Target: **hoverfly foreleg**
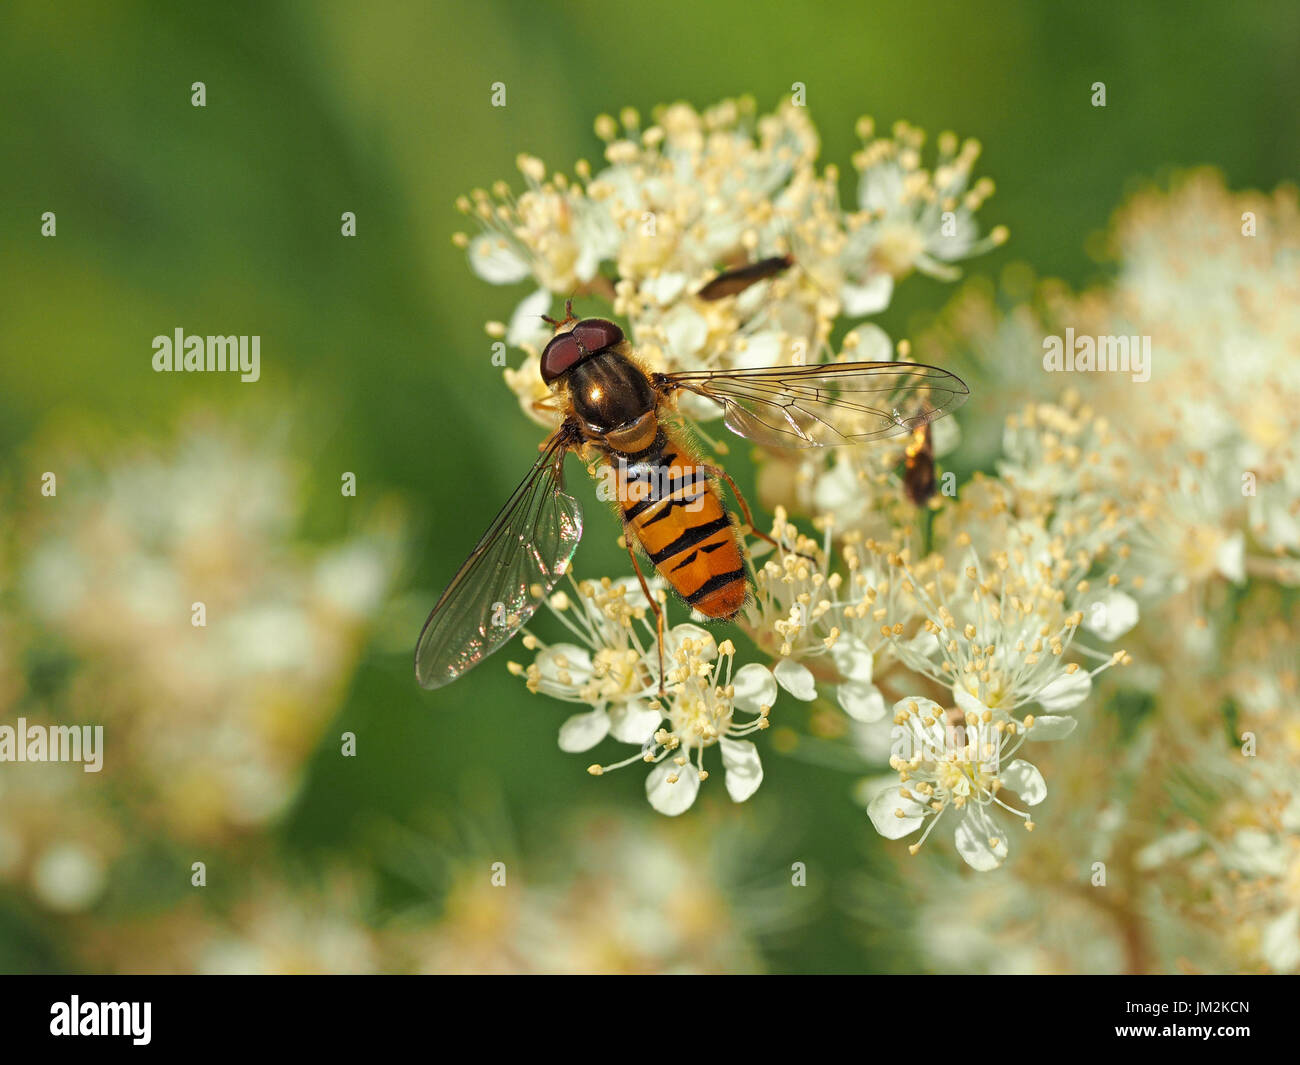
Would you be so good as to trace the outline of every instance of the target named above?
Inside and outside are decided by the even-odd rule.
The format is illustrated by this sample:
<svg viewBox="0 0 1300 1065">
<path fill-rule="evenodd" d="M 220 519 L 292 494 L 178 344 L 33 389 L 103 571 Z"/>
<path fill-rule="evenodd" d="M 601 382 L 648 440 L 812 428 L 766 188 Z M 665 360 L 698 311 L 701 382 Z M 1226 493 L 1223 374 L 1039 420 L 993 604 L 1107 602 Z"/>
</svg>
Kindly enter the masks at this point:
<svg viewBox="0 0 1300 1065">
<path fill-rule="evenodd" d="M 543 398 L 530 401 L 530 407 L 533 411 L 541 413 L 553 413 L 563 410 L 556 401 L 554 396 L 549 395 Z"/>
<path fill-rule="evenodd" d="M 653 595 L 649 586 L 641 570 L 630 541 L 625 534 L 623 539 L 637 577 L 646 598 L 655 614 L 656 619 L 659 679 L 658 694 L 661 698 L 666 698 L 666 692 L 664 682 L 664 659 L 663 655 L 664 639 L 664 617 L 662 608 Z"/>
<path fill-rule="evenodd" d="M 780 543 L 773 537 L 756 526 L 752 513 L 746 499 L 730 475 L 720 467 L 708 465 L 700 466 L 708 474 L 719 477 L 726 481 L 739 505 L 746 523 L 752 533 L 756 536 L 777 548 L 807 559 L 813 562 L 817 560 L 800 552 L 796 552 Z"/>
</svg>

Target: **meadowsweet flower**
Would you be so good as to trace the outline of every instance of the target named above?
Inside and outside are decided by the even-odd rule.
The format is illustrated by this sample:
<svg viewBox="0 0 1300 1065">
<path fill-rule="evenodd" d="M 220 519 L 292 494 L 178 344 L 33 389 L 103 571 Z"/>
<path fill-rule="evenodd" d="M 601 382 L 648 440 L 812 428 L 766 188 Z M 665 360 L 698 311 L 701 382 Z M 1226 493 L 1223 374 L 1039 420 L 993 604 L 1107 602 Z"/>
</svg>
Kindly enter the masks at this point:
<svg viewBox="0 0 1300 1065">
<path fill-rule="evenodd" d="M 51 507 L 13 501 L 2 556 L 16 566 L 0 625 L 0 717 L 103 727 L 100 769 L 87 774 L 79 764 L 5 763 L 0 782 L 0 883 L 52 912 L 85 915 L 81 937 L 91 958 L 101 951 L 112 967 L 151 968 L 95 916 L 97 902 L 130 891 L 129 879 L 175 847 L 206 856 L 282 819 L 303 784 L 308 763 L 347 688 L 346 681 L 383 613 L 404 543 L 402 514 L 381 501 L 364 505 L 347 534 L 306 542 L 298 536 L 307 506 L 295 456 L 283 434 L 262 426 L 254 439 L 243 425 L 201 417 L 188 423 L 164 446 L 62 432 L 42 442 L 40 468 L 52 463 L 77 486 Z M 57 646 L 58 680 L 30 672 L 49 647 Z M 199 959 L 190 954 L 177 967 L 194 969 Z"/>
<path fill-rule="evenodd" d="M 884 717 L 885 701 L 873 682 L 876 657 L 884 641 L 866 616 L 870 598 L 866 573 L 861 572 L 851 543 L 846 549 L 848 575 L 830 570 L 830 522 L 823 523 L 826 530 L 822 544 L 799 534 L 779 506 L 770 534 L 782 545 L 774 555 L 755 568 L 755 592 L 744 613 L 743 625 L 758 645 L 776 659 L 773 673 L 779 685 L 796 698 L 808 702 L 817 698 L 817 680 L 833 687 L 837 702 L 852 719 L 872 722 Z"/>
<path fill-rule="evenodd" d="M 899 779 L 882 786 L 868 804 L 868 814 L 876 830 L 888 839 L 901 839 L 924 827 L 920 840 L 909 848 L 914 855 L 949 808 L 959 812 L 954 837 L 958 851 L 969 866 L 981 872 L 998 868 L 1008 855 L 1007 833 L 999 826 L 999 811 L 1020 817 L 1026 830 L 1034 828 L 1029 814 L 999 797 L 1003 789 L 1017 793 L 1023 805 L 1038 805 L 1048 792 L 1041 773 L 1031 762 L 1012 757 L 1024 741 L 1025 733 L 1016 722 L 995 721 L 990 710 L 953 715 L 932 701 L 921 697 L 901 699 L 893 708 L 897 752 L 889 760 Z"/>
<path fill-rule="evenodd" d="M 663 716 L 657 700 L 657 654 L 653 621 L 647 621 L 649 606 L 635 578 L 578 583 L 570 576 L 573 594 L 559 591 L 549 599 L 550 610 L 580 643 L 544 644 L 527 628 L 523 646 L 539 653 L 527 669 L 513 662 L 510 670 L 525 677 L 529 690 L 566 701 L 591 705 L 593 710 L 570 717 L 560 729 L 560 749 L 572 752 L 588 751 L 608 735 L 619 741 L 641 745 L 650 739 Z"/>
<path fill-rule="evenodd" d="M 1295 192 L 1230 193 L 1207 171 L 1137 195 L 1115 218 L 1111 242 L 1120 263 L 1116 282 L 1077 296 L 1055 286 L 1025 287 L 1002 314 L 988 298 L 967 292 L 928 341 L 962 349 L 982 371 L 1025 390 L 1001 437 L 976 455 L 997 477 L 976 477 L 935 514 L 934 538 L 948 573 L 961 574 L 972 549 L 982 561 L 973 578 L 946 581 L 907 556 L 914 588 L 929 578 L 955 623 L 930 641 L 933 669 L 959 677 L 944 726 L 987 718 L 1028 741 L 1071 734 L 1067 743 L 1029 746 L 1052 795 L 1034 807 L 1035 841 L 997 876 L 959 884 L 937 855 L 904 871 L 929 965 L 970 971 L 1289 972 L 1300 970 L 1300 735 L 1295 728 L 1297 627 L 1289 589 L 1298 578 L 1289 521 L 1300 511 L 1292 472 L 1300 435 L 1295 350 L 1300 231 Z M 978 602 L 994 602 L 979 586 L 998 551 L 1009 556 L 999 587 L 1042 580 L 1044 677 L 997 669 L 1007 659 L 979 633 Z M 1052 398 L 1051 378 L 1023 373 L 1041 357 L 1041 340 L 1069 325 L 1079 334 L 1151 337 L 1151 380 L 1108 374 L 1073 378 L 1066 396 Z M 896 760 L 897 778 L 873 781 L 861 794 L 882 833 L 912 837 L 935 813 Z M 1070 658 L 1102 663 L 1095 645 L 1121 639 L 1140 665 L 1102 678 L 1083 666 L 1066 674 Z M 919 595 L 902 595 L 896 578 L 888 605 L 906 643 Z M 948 773 L 949 794 L 983 794 L 976 759 L 964 774 Z M 992 847 L 969 852 L 985 865 L 1000 857 Z M 950 637 L 957 642 L 951 658 L 938 650 Z M 965 557 L 952 549 L 966 533 Z"/>
<path fill-rule="evenodd" d="M 549 599 L 550 611 L 581 643 L 545 644 L 528 630 L 524 647 L 538 652 L 530 666 L 511 663 L 511 671 L 523 677 L 530 691 L 592 706 L 591 710 L 569 717 L 560 729 L 559 744 L 564 751 L 588 751 L 607 737 L 637 747 L 637 752 L 615 764 L 589 766 L 594 776 L 641 761 L 655 766 L 647 780 L 647 796 L 653 808 L 672 816 L 689 808 L 709 774 L 703 756 L 708 747 L 718 746 L 728 793 L 738 803 L 750 797 L 762 782 L 762 767 L 757 748 L 747 737 L 767 727 L 767 718 L 779 690 L 772 671 L 757 662 L 738 666 L 732 641 L 717 642 L 708 631 L 686 622 L 665 631 L 663 693 L 660 697 L 659 652 L 653 615 L 635 579 L 578 582 L 571 579 L 575 596 L 561 591 Z"/>
<path fill-rule="evenodd" d="M 745 738 L 768 727 L 768 716 L 777 696 L 777 685 L 771 671 L 756 662 L 735 668 L 735 647 L 729 640 L 718 645 L 710 633 L 691 624 L 674 627 L 669 641 L 673 664 L 666 673 L 669 686 L 668 727 L 656 732 L 653 745 L 640 756 L 643 761 L 656 763 L 646 782 L 647 797 L 656 811 L 673 816 L 685 811 L 693 802 L 701 784 L 710 775 L 704 764 L 704 749 L 718 745 L 728 793 L 736 803 L 748 799 L 760 785 L 764 774 L 756 745 Z"/>
<path fill-rule="evenodd" d="M 921 628 L 911 640 L 901 640 L 908 626 L 886 614 L 882 630 L 889 629 L 898 657 L 914 671 L 952 689 L 958 707 L 975 712 L 996 711 L 999 720 L 1011 720 L 1016 709 L 1035 702 L 1050 713 L 1073 709 L 1088 696 L 1093 675 L 1124 658 L 1122 650 L 1108 655 L 1090 651 L 1101 662 L 1090 671 L 1063 660 L 1084 618 L 1081 610 L 1066 611 L 1059 589 L 1086 584 L 1073 569 L 1080 560 L 1063 558 L 1052 567 L 1046 560 L 1055 548 L 1033 527 L 1010 552 L 995 554 L 989 566 L 968 546 L 961 570 L 949 570 L 937 556 L 913 566 L 903 552 L 890 556 L 897 602 L 901 600 L 921 615 Z M 1040 557 L 1030 559 L 1035 548 Z"/>
<path fill-rule="evenodd" d="M 858 195 L 859 212 L 850 217 L 844 258 L 868 266 L 876 275 L 895 281 L 916 270 L 947 281 L 960 275 L 952 264 L 991 249 L 1007 240 L 1007 231 L 1000 226 L 981 238 L 974 215 L 993 192 L 993 181 L 987 177 L 971 184 L 971 173 L 981 149 L 976 140 L 961 141 L 949 131 L 938 137 L 936 165 L 929 171 L 922 166 L 924 132 L 904 122 L 895 123 L 892 138 L 878 138 L 872 118 L 860 118 L 857 131 L 864 144 L 852 161 L 859 174 Z M 871 277 L 870 273 L 857 280 L 865 288 Z"/>
</svg>

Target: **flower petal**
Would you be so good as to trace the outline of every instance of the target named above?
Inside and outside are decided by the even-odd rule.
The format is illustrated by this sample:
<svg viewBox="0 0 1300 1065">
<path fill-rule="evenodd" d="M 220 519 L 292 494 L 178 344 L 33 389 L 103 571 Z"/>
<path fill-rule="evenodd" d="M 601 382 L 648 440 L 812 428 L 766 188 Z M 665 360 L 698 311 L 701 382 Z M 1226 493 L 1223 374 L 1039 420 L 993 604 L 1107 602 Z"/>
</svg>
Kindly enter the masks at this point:
<svg viewBox="0 0 1300 1065">
<path fill-rule="evenodd" d="M 1260 947 L 1261 954 L 1266 962 L 1277 972 L 1290 972 L 1300 963 L 1300 909 L 1292 907 L 1267 923 L 1263 928 Z"/>
<path fill-rule="evenodd" d="M 757 790 L 763 779 L 763 769 L 755 743 L 724 738 L 718 740 L 725 772 L 725 783 L 728 793 L 735 802 L 743 802 Z"/>
<path fill-rule="evenodd" d="M 873 323 L 864 323 L 855 327 L 852 331 L 857 337 L 857 343 L 853 346 L 854 360 L 888 362 L 896 359 L 893 340 L 880 326 Z"/>
<path fill-rule="evenodd" d="M 650 610 L 650 602 L 646 597 L 639 581 L 635 576 L 617 578 L 613 581 L 614 585 L 624 588 L 624 602 L 633 609 Z M 594 612 L 604 617 L 597 608 L 593 608 Z"/>
<path fill-rule="evenodd" d="M 966 715 L 982 716 L 990 708 L 976 696 L 967 690 L 963 682 L 959 681 L 953 687 L 954 700 L 958 708 Z"/>
<path fill-rule="evenodd" d="M 689 808 L 698 794 L 700 783 L 698 772 L 692 763 L 679 767 L 671 760 L 665 760 L 655 767 L 647 777 L 646 790 L 648 800 L 655 810 L 667 816 L 677 816 Z M 668 783 L 671 777 L 678 778 L 672 783 Z"/>
<path fill-rule="evenodd" d="M 1077 725 L 1077 719 L 1068 715 L 1034 715 L 1033 725 L 1026 733 L 1027 739 L 1034 740 L 1050 741 L 1064 739 L 1073 732 Z"/>
<path fill-rule="evenodd" d="M 900 786 L 897 777 L 891 777 L 876 793 L 866 807 L 869 818 L 879 834 L 886 839 L 898 839 L 908 835 L 920 828 L 924 819 L 923 815 L 924 807 L 914 800 L 903 797 L 900 793 Z M 902 810 L 902 816 L 897 815 Z"/>
<path fill-rule="evenodd" d="M 840 297 L 844 314 L 850 317 L 856 317 L 874 314 L 884 310 L 888 307 L 893 294 L 894 282 L 890 274 L 882 272 L 871 277 L 866 283 L 858 285 L 847 283 L 841 286 Z"/>
<path fill-rule="evenodd" d="M 1112 641 L 1123 635 L 1135 626 L 1139 618 L 1138 604 L 1132 597 L 1119 590 L 1108 589 L 1089 604 L 1084 611 L 1083 627 L 1105 641 Z"/>
<path fill-rule="evenodd" d="M 623 706 L 610 709 L 610 735 L 619 742 L 642 745 L 652 736 L 664 718 L 660 710 L 651 708 L 648 700 L 637 700 Z"/>
<path fill-rule="evenodd" d="M 671 628 L 665 634 L 665 670 L 671 669 L 670 663 L 676 663 L 676 654 L 685 639 L 690 639 L 696 643 L 698 657 L 705 661 L 712 661 L 717 656 L 717 644 L 712 634 L 700 626 L 689 623 L 682 623 Z"/>
<path fill-rule="evenodd" d="M 1090 694 L 1092 683 L 1090 674 L 1086 670 L 1080 669 L 1072 673 L 1060 673 L 1034 696 L 1036 700 L 1048 712 L 1068 710 L 1080 704 Z"/>
<path fill-rule="evenodd" d="M 777 682 L 794 697 L 803 701 L 813 701 L 817 696 L 815 681 L 811 672 L 803 664 L 792 658 L 783 658 L 775 666 L 773 671 Z"/>
<path fill-rule="evenodd" d="M 778 685 L 771 671 L 761 664 L 750 663 L 737 670 L 732 679 L 735 690 L 733 705 L 741 709 L 754 713 L 759 712 L 763 706 L 772 707 L 778 695 Z"/>
<path fill-rule="evenodd" d="M 1215 552 L 1215 563 L 1217 572 L 1236 584 L 1242 584 L 1246 581 L 1244 536 L 1240 531 L 1224 539 Z"/>
<path fill-rule="evenodd" d="M 746 337 L 744 348 L 736 354 L 733 360 L 733 368 L 739 369 L 768 367 L 789 361 L 785 335 L 779 331 L 769 330 Z"/>
<path fill-rule="evenodd" d="M 955 833 L 955 844 L 963 859 L 975 870 L 985 872 L 998 868 L 1006 857 L 1008 850 L 1005 837 L 993 821 L 977 812 L 977 808 L 971 808 L 958 826 Z"/>
<path fill-rule="evenodd" d="M 689 304 L 681 303 L 664 316 L 660 324 L 666 338 L 668 348 L 678 360 L 686 360 L 695 355 L 702 349 L 708 338 L 709 326 L 705 318 L 697 312 Z"/>
<path fill-rule="evenodd" d="M 494 284 L 513 284 L 528 278 L 532 272 L 529 262 L 502 237 L 491 234 L 480 234 L 471 241 L 468 251 L 470 266 L 480 278 Z"/>
<path fill-rule="evenodd" d="M 883 695 L 873 684 L 854 681 L 850 681 L 838 686 L 837 691 L 838 701 L 848 716 L 857 721 L 868 723 L 879 721 L 885 716 L 887 709 Z"/>
<path fill-rule="evenodd" d="M 891 750 L 893 754 L 909 761 L 918 754 L 928 757 L 940 757 L 948 748 L 948 733 L 945 710 L 931 699 L 918 696 L 905 696 L 894 704 L 891 716 L 903 722 L 891 730 Z M 933 723 L 928 726 L 922 724 L 922 718 L 930 717 Z"/>
<path fill-rule="evenodd" d="M 647 296 L 661 306 L 669 306 L 682 294 L 689 281 L 689 276 L 680 272 L 664 272 L 655 277 L 646 278 L 640 284 L 638 294 Z"/>
<path fill-rule="evenodd" d="M 589 712 L 571 716 L 562 725 L 559 731 L 558 744 L 561 750 L 571 754 L 592 749 L 608 734 L 610 725 L 609 717 L 605 710 L 599 708 Z"/>
<path fill-rule="evenodd" d="M 832 647 L 830 653 L 837 670 L 845 680 L 870 684 L 873 678 L 873 653 L 865 643 L 856 637 L 840 637 Z"/>
<path fill-rule="evenodd" d="M 1016 759 L 1000 771 L 999 778 L 1004 786 L 1017 794 L 1024 803 L 1032 806 L 1042 802 L 1047 794 L 1047 787 L 1040 771 L 1031 763 L 1022 759 Z"/>
<path fill-rule="evenodd" d="M 520 347 L 526 343 L 540 343 L 551 335 L 551 329 L 541 316 L 547 313 L 551 307 L 552 295 L 549 290 L 542 288 L 523 299 L 512 314 L 507 330 L 505 342 L 512 347 Z"/>
<path fill-rule="evenodd" d="M 553 683 L 576 687 L 590 679 L 592 672 L 592 664 L 590 654 L 586 649 L 570 644 L 554 644 L 539 652 L 535 661 L 543 680 Z M 560 679 L 562 674 L 567 675 L 567 680 Z"/>
</svg>

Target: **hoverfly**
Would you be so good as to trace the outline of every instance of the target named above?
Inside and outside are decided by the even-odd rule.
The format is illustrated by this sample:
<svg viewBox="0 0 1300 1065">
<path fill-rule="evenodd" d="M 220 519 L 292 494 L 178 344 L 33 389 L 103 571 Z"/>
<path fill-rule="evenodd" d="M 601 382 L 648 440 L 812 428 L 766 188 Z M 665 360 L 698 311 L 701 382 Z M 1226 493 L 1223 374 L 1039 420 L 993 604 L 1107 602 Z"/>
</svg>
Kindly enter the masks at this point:
<svg viewBox="0 0 1300 1065">
<path fill-rule="evenodd" d="M 644 370 L 618 324 L 602 318 L 574 319 L 570 303 L 541 356 L 541 375 L 553 394 L 542 403 L 563 413 L 561 425 L 540 447 L 540 456 L 441 595 L 423 626 L 415 651 L 415 677 L 430 690 L 450 683 L 504 645 L 525 625 L 564 574 L 582 536 L 583 519 L 579 503 L 563 489 L 563 462 L 569 451 L 605 464 L 616 487 L 627 550 L 657 623 L 662 691 L 663 613 L 642 575 L 634 543 L 683 602 L 708 619 L 729 620 L 741 612 L 750 587 L 737 523 L 723 501 L 718 480 L 728 483 L 753 534 L 773 543 L 772 538 L 756 528 L 748 504 L 724 469 L 702 461 L 683 438 L 664 423 L 684 391 L 717 404 L 730 431 L 759 445 L 804 448 L 849 444 L 916 431 L 961 405 L 970 392 L 957 376 L 930 365 L 896 362 L 859 362 L 659 373 Z M 720 274 L 696 294 L 701 299 L 723 299 L 792 265 L 789 257 L 777 257 Z"/>
<path fill-rule="evenodd" d="M 926 506 L 936 490 L 936 473 L 932 433 L 929 421 L 914 431 L 904 453 L 903 489 L 907 497 L 917 508 Z"/>
</svg>

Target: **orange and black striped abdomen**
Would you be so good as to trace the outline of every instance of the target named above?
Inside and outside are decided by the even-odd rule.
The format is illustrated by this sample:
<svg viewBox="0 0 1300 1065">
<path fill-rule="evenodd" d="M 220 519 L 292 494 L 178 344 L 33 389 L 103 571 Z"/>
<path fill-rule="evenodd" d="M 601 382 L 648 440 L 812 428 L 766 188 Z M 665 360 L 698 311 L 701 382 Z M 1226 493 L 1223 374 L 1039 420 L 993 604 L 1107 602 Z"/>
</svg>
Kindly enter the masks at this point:
<svg viewBox="0 0 1300 1065">
<path fill-rule="evenodd" d="M 608 458 L 615 471 L 625 531 L 636 540 L 664 578 L 690 606 L 709 618 L 730 619 L 742 608 L 749 590 L 738 534 L 716 488 L 697 457 L 659 427 L 649 448 L 633 455 L 614 453 Z"/>
</svg>

